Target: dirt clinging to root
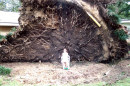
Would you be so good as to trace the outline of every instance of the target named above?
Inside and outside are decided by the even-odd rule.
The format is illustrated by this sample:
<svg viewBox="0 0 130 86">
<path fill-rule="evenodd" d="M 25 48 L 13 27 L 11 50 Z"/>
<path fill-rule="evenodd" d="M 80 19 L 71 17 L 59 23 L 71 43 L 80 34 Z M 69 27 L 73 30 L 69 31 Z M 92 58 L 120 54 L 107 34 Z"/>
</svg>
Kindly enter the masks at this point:
<svg viewBox="0 0 130 86">
<path fill-rule="evenodd" d="M 75 2 L 70 2 L 67 0 L 60 0 L 62 1 L 56 0 L 31 0 L 33 1 L 27 0 L 21 0 L 22 4 L 20 17 L 19 20 L 20 25 L 23 30 L 19 31 L 15 34 L 17 36 L 10 36 L 7 38 L 7 42 L 1 42 L 0 53 L 0 61 L 6 62 L 27 61 L 33 62 L 40 61 L 60 61 L 60 57 L 63 49 L 66 48 L 68 51 L 71 57 L 71 61 L 85 61 L 83 60 L 101 62 L 114 60 L 119 59 L 125 56 L 128 50 L 127 49 L 127 45 L 126 41 L 122 41 L 113 35 L 113 31 L 115 30 L 111 25 L 111 24 L 105 22 L 103 16 L 98 14 L 100 10 L 98 9 L 103 9 L 94 3 L 92 7 L 89 2 L 90 1 L 84 1 L 80 0 L 79 3 L 80 1 L 81 6 Z M 96 18 L 97 18 L 98 23 L 100 20 L 101 27 L 98 26 L 87 13 L 87 11 L 91 14 Z M 103 10 L 101 11 L 107 16 L 105 11 Z"/>
</svg>

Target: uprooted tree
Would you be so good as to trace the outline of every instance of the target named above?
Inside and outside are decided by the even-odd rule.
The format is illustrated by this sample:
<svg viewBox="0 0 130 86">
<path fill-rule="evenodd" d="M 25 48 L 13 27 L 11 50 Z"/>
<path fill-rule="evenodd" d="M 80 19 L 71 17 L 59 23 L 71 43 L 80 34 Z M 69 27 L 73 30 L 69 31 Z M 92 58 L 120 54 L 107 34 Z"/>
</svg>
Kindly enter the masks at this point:
<svg viewBox="0 0 130 86">
<path fill-rule="evenodd" d="M 53 60 L 58 61 L 63 49 L 66 48 L 71 56 L 71 60 L 81 61 L 82 60 L 94 61 L 101 62 L 119 59 L 123 57 L 127 54 L 128 50 L 127 49 L 127 44 L 125 40 L 120 40 L 114 33 L 115 30 L 119 28 L 119 25 L 112 21 L 112 19 L 108 16 L 107 11 L 104 7 L 109 3 L 113 3 L 113 1 L 111 0 L 21 0 L 22 4 L 22 6 L 20 10 L 21 14 L 19 21 L 22 31 L 18 31 L 12 36 L 8 36 L 6 42 L 4 41 L 1 42 L 0 53 L 0 61 L 55 61 Z"/>
</svg>

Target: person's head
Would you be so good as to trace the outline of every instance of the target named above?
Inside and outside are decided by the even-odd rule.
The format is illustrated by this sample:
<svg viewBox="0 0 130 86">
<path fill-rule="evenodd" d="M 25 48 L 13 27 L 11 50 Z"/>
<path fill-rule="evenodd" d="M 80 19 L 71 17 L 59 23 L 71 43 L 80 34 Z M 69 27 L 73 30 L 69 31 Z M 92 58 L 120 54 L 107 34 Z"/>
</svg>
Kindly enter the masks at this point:
<svg viewBox="0 0 130 86">
<path fill-rule="evenodd" d="M 68 49 L 64 48 L 63 52 L 67 52 L 67 50 Z"/>
</svg>

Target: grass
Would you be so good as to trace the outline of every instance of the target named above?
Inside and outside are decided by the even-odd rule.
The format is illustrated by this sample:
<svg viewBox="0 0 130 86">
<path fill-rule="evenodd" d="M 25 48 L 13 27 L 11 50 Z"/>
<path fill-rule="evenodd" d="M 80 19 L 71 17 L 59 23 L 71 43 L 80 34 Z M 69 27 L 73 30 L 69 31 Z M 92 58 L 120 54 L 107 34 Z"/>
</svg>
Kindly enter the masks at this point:
<svg viewBox="0 0 130 86">
<path fill-rule="evenodd" d="M 122 80 L 120 80 L 112 84 L 108 84 L 107 82 L 102 82 L 94 83 L 86 84 L 72 85 L 66 85 L 69 86 L 130 86 L 130 77 L 129 77 L 127 78 L 126 78 Z"/>
<path fill-rule="evenodd" d="M 15 80 L 13 80 L 7 76 L 0 76 L 0 86 L 130 86 L 130 77 L 126 78 L 122 80 L 120 80 L 112 84 L 108 84 L 105 82 L 101 82 L 86 84 L 82 84 L 74 85 L 67 83 L 69 84 L 63 85 L 44 85 L 44 83 L 34 84 L 23 84 Z"/>
<path fill-rule="evenodd" d="M 85 84 L 75 85 L 78 86 L 104 86 L 108 83 L 104 82 L 100 82 L 96 83 Z"/>
<path fill-rule="evenodd" d="M 5 68 L 7 67 L 0 66 L 0 75 L 9 75 L 11 73 L 11 69 L 9 68 Z"/>
<path fill-rule="evenodd" d="M 128 78 L 126 78 L 122 80 L 120 80 L 115 83 L 111 85 L 108 86 L 130 86 L 130 77 Z"/>
<path fill-rule="evenodd" d="M 9 82 L 1 86 L 24 86 L 22 84 L 17 81 L 9 81 Z"/>
<path fill-rule="evenodd" d="M 0 76 L 0 86 L 23 86 L 23 85 L 19 83 L 19 82 L 14 80 L 12 81 L 9 77 L 5 76 Z"/>
</svg>

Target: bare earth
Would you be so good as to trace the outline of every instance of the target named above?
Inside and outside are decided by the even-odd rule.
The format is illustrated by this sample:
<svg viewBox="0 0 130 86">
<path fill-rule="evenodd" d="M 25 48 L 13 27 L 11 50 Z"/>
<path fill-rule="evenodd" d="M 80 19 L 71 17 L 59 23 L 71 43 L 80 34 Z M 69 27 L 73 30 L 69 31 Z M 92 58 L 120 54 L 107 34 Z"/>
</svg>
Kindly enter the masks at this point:
<svg viewBox="0 0 130 86">
<path fill-rule="evenodd" d="M 11 68 L 12 70 L 11 75 L 10 73 L 10 77 L 13 81 L 14 80 L 18 81 L 24 84 L 41 84 L 41 83 L 45 85 L 56 85 L 65 84 L 69 83 L 73 85 L 84 83 L 90 83 L 102 81 L 105 82 L 112 83 L 118 80 L 123 79 L 127 77 L 130 77 L 130 60 L 123 60 L 118 63 L 113 65 L 107 64 L 98 63 L 90 62 L 71 62 L 71 69 L 69 70 L 63 70 L 61 64 L 56 62 L 50 63 L 14 63 L 0 63 L 0 65 Z"/>
</svg>

